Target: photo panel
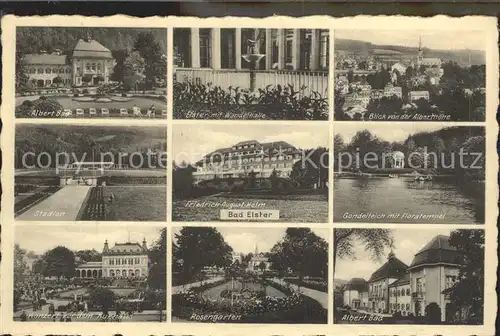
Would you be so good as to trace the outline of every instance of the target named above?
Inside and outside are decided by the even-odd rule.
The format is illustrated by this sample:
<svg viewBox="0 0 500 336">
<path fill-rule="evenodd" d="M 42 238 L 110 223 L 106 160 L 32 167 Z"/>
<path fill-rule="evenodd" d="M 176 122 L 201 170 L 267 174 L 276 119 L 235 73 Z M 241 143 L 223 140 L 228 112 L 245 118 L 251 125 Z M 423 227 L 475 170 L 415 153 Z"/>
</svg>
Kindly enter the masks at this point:
<svg viewBox="0 0 500 336">
<path fill-rule="evenodd" d="M 230 221 L 295 222 L 327 223 L 328 219 L 329 179 L 329 129 L 327 123 L 319 123 L 291 125 L 261 124 L 174 124 L 172 132 L 173 149 L 172 196 L 172 221 Z"/>
<path fill-rule="evenodd" d="M 15 158 L 14 209 L 16 221 L 166 221 L 167 188 L 166 149 L 167 151 L 166 126 L 139 127 L 135 126 L 36 124 L 17 124 L 16 128 L 15 147 Z"/>
<path fill-rule="evenodd" d="M 173 228 L 172 245 L 172 322 L 213 323 L 241 323 L 326 324 L 328 317 L 328 248 L 330 229 L 307 228 L 201 227 L 190 226 Z"/>
<path fill-rule="evenodd" d="M 160 118 L 167 119 L 167 28 L 57 27 L 16 27 L 16 85 L 15 114 L 17 118 Z"/>
<path fill-rule="evenodd" d="M 481 229 L 396 229 L 336 228 L 334 232 L 334 324 L 399 324 L 432 325 L 482 325 L 484 313 L 484 274 L 485 256 L 484 252 L 485 232 Z"/>
<path fill-rule="evenodd" d="M 392 223 L 465 224 L 485 224 L 485 187 L 486 151 L 485 128 L 481 126 L 450 126 L 434 123 L 402 123 L 396 128 L 386 123 L 371 124 L 357 123 L 351 123 L 334 127 L 334 193 L 334 222 Z"/>
<path fill-rule="evenodd" d="M 328 120 L 329 112 L 329 29 L 223 28 L 174 28 L 174 66 L 173 115 L 174 119 L 302 120 Z"/>
<path fill-rule="evenodd" d="M 14 261 L 13 269 L 14 281 L 13 292 L 14 321 L 29 322 L 166 322 L 166 243 L 167 235 L 166 228 L 138 225 L 126 226 L 51 226 L 49 230 L 44 226 L 17 226 L 15 230 Z"/>
<path fill-rule="evenodd" d="M 472 28 L 467 31 L 445 30 L 424 30 L 336 29 L 334 45 L 335 49 L 335 96 L 334 100 L 335 120 L 390 121 L 485 121 L 486 93 L 486 39 L 483 31 Z"/>
</svg>

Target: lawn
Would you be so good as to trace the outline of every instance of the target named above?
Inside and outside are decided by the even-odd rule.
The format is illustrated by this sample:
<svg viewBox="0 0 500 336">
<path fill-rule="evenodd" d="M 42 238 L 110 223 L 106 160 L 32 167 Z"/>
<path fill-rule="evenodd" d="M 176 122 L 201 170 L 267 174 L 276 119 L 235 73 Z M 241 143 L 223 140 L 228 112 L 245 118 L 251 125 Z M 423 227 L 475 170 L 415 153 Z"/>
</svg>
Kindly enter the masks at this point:
<svg viewBox="0 0 500 336">
<path fill-rule="evenodd" d="M 131 185 L 129 186 L 108 186 L 104 188 L 107 194 L 112 193 L 114 196 L 113 202 L 107 206 L 107 212 L 106 216 L 107 220 L 118 221 L 122 220 L 133 221 L 166 221 L 166 206 L 167 200 L 166 185 L 137 186 Z"/>
<path fill-rule="evenodd" d="M 264 207 L 254 209 L 265 210 L 279 210 L 280 221 L 295 222 L 311 222 L 322 223 L 328 221 L 328 203 L 326 195 L 294 195 L 288 196 L 284 195 L 273 199 L 260 198 L 256 196 L 252 198 L 243 198 L 207 196 L 194 199 L 194 201 L 201 202 L 225 202 L 229 203 L 252 202 L 265 203 Z M 173 202 L 173 220 L 184 221 L 211 221 L 220 220 L 220 207 L 186 207 L 187 200 L 178 200 Z"/>
</svg>

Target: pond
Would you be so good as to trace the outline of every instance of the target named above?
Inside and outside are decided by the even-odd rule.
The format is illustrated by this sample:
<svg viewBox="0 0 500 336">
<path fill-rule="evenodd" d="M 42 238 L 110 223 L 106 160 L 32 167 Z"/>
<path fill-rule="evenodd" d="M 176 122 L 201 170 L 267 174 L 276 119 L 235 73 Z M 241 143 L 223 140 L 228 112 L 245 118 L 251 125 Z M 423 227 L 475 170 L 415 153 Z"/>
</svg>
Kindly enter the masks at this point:
<svg viewBox="0 0 500 336">
<path fill-rule="evenodd" d="M 485 191 L 483 182 L 472 182 L 460 185 L 455 183 L 446 181 L 414 182 L 412 178 L 334 178 L 334 222 L 341 222 L 409 223 L 484 224 Z"/>
</svg>

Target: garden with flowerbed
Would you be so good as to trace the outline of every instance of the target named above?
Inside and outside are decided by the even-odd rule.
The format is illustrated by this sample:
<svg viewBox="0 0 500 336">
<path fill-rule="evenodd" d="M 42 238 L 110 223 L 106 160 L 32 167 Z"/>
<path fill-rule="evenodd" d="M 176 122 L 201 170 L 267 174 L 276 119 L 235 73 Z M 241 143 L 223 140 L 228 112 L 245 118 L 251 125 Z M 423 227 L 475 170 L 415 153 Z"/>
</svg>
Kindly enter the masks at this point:
<svg viewBox="0 0 500 336">
<path fill-rule="evenodd" d="M 295 88 L 291 85 L 268 85 L 263 89 L 259 89 L 255 91 L 245 90 L 238 87 L 230 87 L 226 89 L 209 84 L 202 84 L 191 81 L 174 82 L 173 93 L 173 116 L 177 119 L 224 119 L 257 120 L 267 119 L 272 120 L 328 120 L 328 98 L 315 91 L 308 95 L 304 94 L 307 87 Z"/>
<path fill-rule="evenodd" d="M 315 290 L 326 293 L 328 292 L 328 283 L 326 280 L 319 278 L 312 278 L 302 279 L 302 282 L 300 279 L 296 278 L 284 278 L 285 281 L 298 286 L 307 288 Z"/>
<path fill-rule="evenodd" d="M 172 313 L 175 318 L 191 321 L 194 316 L 234 316 L 234 319 L 221 319 L 216 322 L 236 323 L 327 323 L 327 311 L 316 301 L 289 288 L 277 284 L 268 280 L 245 282 L 236 281 L 236 286 L 227 280 L 222 283 L 216 283 L 200 288 L 195 288 L 172 296 Z M 208 318 L 203 322 L 215 322 Z"/>
</svg>

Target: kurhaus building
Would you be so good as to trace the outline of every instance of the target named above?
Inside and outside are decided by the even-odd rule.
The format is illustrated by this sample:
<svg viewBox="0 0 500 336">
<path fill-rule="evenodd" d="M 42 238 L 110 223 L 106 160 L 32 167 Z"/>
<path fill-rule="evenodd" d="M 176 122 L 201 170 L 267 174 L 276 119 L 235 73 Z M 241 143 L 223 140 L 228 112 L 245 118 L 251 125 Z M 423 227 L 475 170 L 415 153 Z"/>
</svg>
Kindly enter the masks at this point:
<svg viewBox="0 0 500 336">
<path fill-rule="evenodd" d="M 195 80 L 204 84 L 211 83 L 226 89 L 230 86 L 249 89 L 249 70 L 253 68 L 255 75 L 256 88 L 262 88 L 270 84 L 275 85 L 279 84 L 283 85 L 292 84 L 297 91 L 302 85 L 307 86 L 306 91 L 316 91 L 322 94 L 327 93 L 328 81 L 329 53 L 329 30 L 317 29 L 249 29 L 235 28 L 231 29 L 217 28 L 179 28 L 174 30 L 174 42 L 176 73 L 177 81 Z"/>
<path fill-rule="evenodd" d="M 233 177 L 231 178 L 246 177 L 251 173 L 255 173 L 255 177 L 260 178 L 265 178 L 270 177 L 274 170 L 281 177 L 289 177 L 294 164 L 302 158 L 301 151 L 287 142 L 283 141 L 263 143 L 253 140 L 240 142 L 228 148 L 222 148 L 208 154 L 201 160 L 197 162 L 195 168 L 197 169 L 193 174 L 195 181 L 211 180 L 216 177 L 221 178 Z"/>
<path fill-rule="evenodd" d="M 144 238 L 142 244 L 129 242 L 125 243 L 117 243 L 111 248 L 109 248 L 107 240 L 105 241 L 102 256 L 102 261 L 98 262 L 89 262 L 81 264 L 76 267 L 76 278 L 143 278 L 148 276 L 149 272 L 149 264 L 148 249 Z"/>
<path fill-rule="evenodd" d="M 27 75 L 32 86 L 40 88 L 61 86 L 70 87 L 79 87 L 85 84 L 97 86 L 100 83 L 107 83 L 112 72 L 115 62 L 110 50 L 88 36 L 79 40 L 73 50 L 68 55 L 62 54 L 61 50 L 56 50 L 50 54 L 41 50 L 39 54 L 27 54 L 24 58 L 24 62 L 26 67 Z"/>
<path fill-rule="evenodd" d="M 434 238 L 417 253 L 409 267 L 392 253 L 389 254 L 387 262 L 374 272 L 367 282 L 360 278 L 355 278 L 348 282 L 344 288 L 344 303 L 354 308 L 374 313 L 391 314 L 399 312 L 404 316 L 411 314 L 415 316 L 425 316 L 425 307 L 431 303 L 435 303 L 440 306 L 442 322 L 451 321 L 455 312 L 449 299 L 444 292 L 454 284 L 458 277 L 461 264 L 460 262 L 463 258 L 462 254 L 449 244 L 449 236 L 439 235 Z"/>
</svg>

